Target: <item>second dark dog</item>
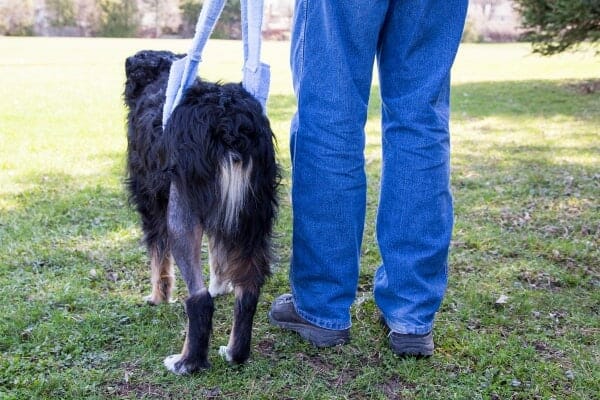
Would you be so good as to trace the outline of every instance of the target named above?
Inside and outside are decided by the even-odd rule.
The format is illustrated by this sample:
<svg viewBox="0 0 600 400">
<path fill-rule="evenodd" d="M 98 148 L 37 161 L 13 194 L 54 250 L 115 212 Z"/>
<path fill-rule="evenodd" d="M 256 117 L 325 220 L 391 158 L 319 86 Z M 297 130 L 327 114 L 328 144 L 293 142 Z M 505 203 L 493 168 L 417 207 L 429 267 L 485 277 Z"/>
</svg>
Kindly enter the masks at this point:
<svg viewBox="0 0 600 400">
<path fill-rule="evenodd" d="M 173 61 L 183 56 L 164 51 L 141 51 L 126 60 L 125 102 L 128 107 L 128 187 L 131 199 L 141 216 L 145 242 L 151 258 L 152 293 L 146 300 L 154 304 L 170 300 L 174 279 L 172 263 L 174 257 L 190 295 L 185 302 L 188 319 L 187 336 L 181 353 L 166 358 L 164 362 L 168 369 L 178 374 L 190 373 L 210 366 L 207 358 L 214 308 L 213 297 L 234 290 L 235 296 L 234 321 L 228 345 L 219 351 L 229 362 L 242 363 L 249 357 L 252 325 L 261 287 L 270 273 L 270 243 L 277 202 L 278 167 L 275 160 L 272 131 L 260 104 L 238 84 L 215 84 L 197 80 L 185 93 L 180 103 L 173 112 L 163 132 L 162 113 L 170 66 Z M 201 243 L 204 233 L 208 238 L 210 273 L 210 286 L 206 289 L 201 268 Z"/>
</svg>

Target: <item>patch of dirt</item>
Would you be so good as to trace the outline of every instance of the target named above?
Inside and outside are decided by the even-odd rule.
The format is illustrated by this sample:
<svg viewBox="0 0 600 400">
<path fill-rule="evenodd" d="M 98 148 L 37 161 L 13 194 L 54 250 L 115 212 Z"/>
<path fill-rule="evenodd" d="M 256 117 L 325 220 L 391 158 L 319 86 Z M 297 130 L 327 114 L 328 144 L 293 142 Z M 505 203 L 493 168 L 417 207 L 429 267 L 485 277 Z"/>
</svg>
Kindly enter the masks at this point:
<svg viewBox="0 0 600 400">
<path fill-rule="evenodd" d="M 139 399 L 144 398 L 148 398 L 165 399 L 170 398 L 165 390 L 159 386 L 145 383 L 120 382 L 115 385 L 106 388 L 109 394 L 117 398 L 134 397 Z"/>
<path fill-rule="evenodd" d="M 324 372 L 328 372 L 335 368 L 335 364 L 327 362 L 326 358 L 318 355 L 314 356 L 308 355 L 304 353 L 297 353 L 296 356 L 302 363 L 309 365 L 316 371 L 320 373 Z"/>
<path fill-rule="evenodd" d="M 133 397 L 137 399 L 170 399 L 171 397 L 168 392 L 161 386 L 149 383 L 139 377 L 135 380 L 131 378 L 140 373 L 139 366 L 136 362 L 125 362 L 120 364 L 123 371 L 123 380 L 107 384 L 104 389 L 111 398 Z"/>
<path fill-rule="evenodd" d="M 530 212 L 534 210 L 527 210 L 516 212 L 507 207 L 506 207 L 501 210 L 501 216 L 500 225 L 505 229 L 509 231 L 517 230 L 523 228 L 531 222 L 532 218 Z"/>
<path fill-rule="evenodd" d="M 408 391 L 413 392 L 417 385 L 411 383 L 402 381 L 400 378 L 395 376 L 384 382 L 378 385 L 378 388 L 384 393 L 386 398 L 392 400 L 401 400 L 405 398 L 402 392 Z"/>
<path fill-rule="evenodd" d="M 310 366 L 319 376 L 328 381 L 331 386 L 337 388 L 345 387 L 350 382 L 354 380 L 358 374 L 360 369 L 351 364 L 344 366 L 341 370 L 332 362 L 328 362 L 328 360 L 320 355 L 309 355 L 302 353 L 297 353 L 297 358 L 305 364 Z"/>
<path fill-rule="evenodd" d="M 275 349 L 275 341 L 269 338 L 265 338 L 260 341 L 256 344 L 256 351 L 263 356 L 270 359 L 275 359 L 279 358 Z"/>
<path fill-rule="evenodd" d="M 537 341 L 531 344 L 536 351 L 544 360 L 553 361 L 560 361 L 565 362 L 567 357 L 563 351 L 555 349 L 545 342 L 541 341 Z"/>
<path fill-rule="evenodd" d="M 554 291 L 559 291 L 563 285 L 558 279 L 545 272 L 538 272 L 524 271 L 519 274 L 518 279 L 520 281 L 527 284 L 531 289 L 536 289 Z"/>
</svg>

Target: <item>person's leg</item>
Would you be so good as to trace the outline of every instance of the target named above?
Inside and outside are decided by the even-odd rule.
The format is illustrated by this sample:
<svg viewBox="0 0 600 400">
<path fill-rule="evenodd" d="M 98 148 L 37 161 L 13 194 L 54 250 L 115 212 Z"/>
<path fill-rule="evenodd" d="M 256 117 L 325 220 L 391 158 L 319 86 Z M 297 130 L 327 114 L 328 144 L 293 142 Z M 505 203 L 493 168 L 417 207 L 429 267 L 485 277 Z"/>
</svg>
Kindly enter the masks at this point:
<svg viewBox="0 0 600 400">
<path fill-rule="evenodd" d="M 376 302 L 391 330 L 399 334 L 425 335 L 432 331 L 434 316 L 441 303 L 447 284 L 447 255 L 452 231 L 453 213 L 449 181 L 450 166 L 449 162 L 450 144 L 448 123 L 450 71 L 462 33 L 467 4 L 467 0 L 436 0 L 415 2 L 392 0 L 382 32 L 378 52 L 378 58 L 382 103 L 383 154 L 380 201 L 377 219 L 377 236 L 382 258 L 382 266 L 376 272 L 374 293 Z"/>
<path fill-rule="evenodd" d="M 386 2 L 342 1 L 314 1 L 298 0 L 296 7 L 291 60 L 294 86 L 298 101 L 298 111 L 293 120 L 291 134 L 293 229 L 293 250 L 290 275 L 293 296 L 298 314 L 310 323 L 322 328 L 338 330 L 348 329 L 351 323 L 349 310 L 355 296 L 359 269 L 359 260 L 365 215 L 366 193 L 366 179 L 364 169 L 364 128 L 379 30 L 385 16 Z"/>
</svg>

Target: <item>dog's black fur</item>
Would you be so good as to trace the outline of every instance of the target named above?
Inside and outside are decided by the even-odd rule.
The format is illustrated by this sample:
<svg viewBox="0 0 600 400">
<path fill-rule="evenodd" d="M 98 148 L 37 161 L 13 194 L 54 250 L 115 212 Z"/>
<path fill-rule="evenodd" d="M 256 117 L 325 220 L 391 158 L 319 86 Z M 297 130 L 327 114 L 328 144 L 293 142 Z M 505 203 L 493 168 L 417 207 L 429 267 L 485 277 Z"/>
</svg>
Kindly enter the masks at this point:
<svg viewBox="0 0 600 400">
<path fill-rule="evenodd" d="M 188 329 L 182 353 L 165 358 L 165 366 L 175 373 L 190 373 L 209 366 L 207 357 L 214 307 L 212 297 L 234 289 L 236 297 L 233 326 L 228 345 L 220 350 L 229 362 L 242 363 L 249 357 L 252 323 L 261 287 L 270 273 L 270 241 L 277 204 L 276 193 L 279 176 L 273 146 L 273 134 L 260 104 L 238 84 L 215 84 L 197 80 L 185 93 L 180 103 L 173 112 L 163 132 L 162 113 L 171 62 L 183 57 L 166 51 L 141 51 L 126 60 L 125 102 L 128 107 L 128 136 L 127 181 L 130 197 L 141 217 L 145 241 L 151 257 L 153 291 L 147 300 L 154 304 L 170 300 L 173 283 L 172 257 L 177 264 L 190 294 L 186 302 Z M 207 291 L 203 281 L 200 260 L 202 234 L 209 236 L 210 285 Z"/>
</svg>

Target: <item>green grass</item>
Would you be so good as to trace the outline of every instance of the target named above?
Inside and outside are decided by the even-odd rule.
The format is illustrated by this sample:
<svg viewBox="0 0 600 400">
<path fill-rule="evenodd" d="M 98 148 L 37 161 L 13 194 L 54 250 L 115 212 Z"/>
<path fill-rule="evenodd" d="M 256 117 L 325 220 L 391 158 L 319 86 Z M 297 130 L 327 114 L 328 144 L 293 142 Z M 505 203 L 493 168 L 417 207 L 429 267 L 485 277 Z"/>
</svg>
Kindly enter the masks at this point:
<svg viewBox="0 0 600 400">
<path fill-rule="evenodd" d="M 598 78 L 600 59 L 592 51 L 545 58 L 531 55 L 527 44 L 461 46 L 453 76 L 453 182 L 456 210 L 455 232 L 451 252 L 451 280 L 436 326 L 436 354 L 429 360 L 399 360 L 389 350 L 371 293 L 373 273 L 379 262 L 373 231 L 380 163 L 379 98 L 374 87 L 367 129 L 369 205 L 358 299 L 353 309 L 352 344 L 318 351 L 292 335 L 269 326 L 266 314 L 272 299 L 288 289 L 287 268 L 290 250 L 289 169 L 287 134 L 294 105 L 288 69 L 287 43 L 265 43 L 265 59 L 272 64 L 273 84 L 268 110 L 276 134 L 285 180 L 277 229 L 275 274 L 264 287 L 254 328 L 253 354 L 247 366 L 230 367 L 218 357 L 217 348 L 226 343 L 231 319 L 231 299 L 218 299 L 210 356 L 213 368 L 188 378 L 170 375 L 161 364 L 164 356 L 180 351 L 185 320 L 182 302 L 156 307 L 142 305 L 142 297 L 149 292 L 148 260 L 139 242 L 141 233 L 123 189 L 125 139 L 122 94 L 124 57 L 142 48 L 163 48 L 184 52 L 190 41 L 144 40 L 0 38 L 0 163 L 0 399 L 49 398 L 124 398 L 483 399 L 599 399 L 600 387 L 600 93 L 583 94 L 581 84 Z M 201 74 L 209 79 L 240 80 L 241 45 L 237 42 L 213 41 L 208 45 Z M 186 298 L 183 283 L 178 284 L 177 298 Z M 494 304 L 501 295 L 509 296 L 506 304 Z"/>
</svg>

